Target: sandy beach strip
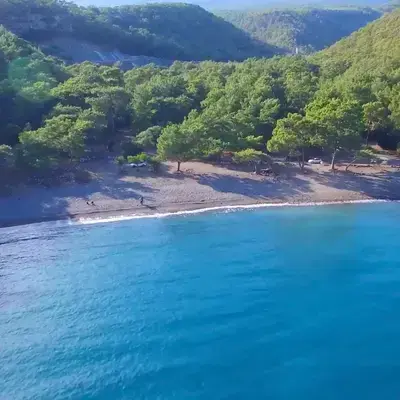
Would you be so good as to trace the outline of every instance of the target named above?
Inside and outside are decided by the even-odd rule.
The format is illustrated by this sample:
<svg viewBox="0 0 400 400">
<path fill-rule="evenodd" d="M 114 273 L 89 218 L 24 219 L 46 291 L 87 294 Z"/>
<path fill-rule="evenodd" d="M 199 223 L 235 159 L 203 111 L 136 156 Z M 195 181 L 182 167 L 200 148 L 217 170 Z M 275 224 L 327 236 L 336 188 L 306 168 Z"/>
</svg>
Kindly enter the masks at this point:
<svg viewBox="0 0 400 400">
<path fill-rule="evenodd" d="M 288 202 L 280 201 L 267 203 L 259 202 L 244 201 L 225 203 L 220 202 L 206 203 L 178 203 L 155 208 L 127 208 L 119 209 L 97 210 L 90 212 L 84 212 L 61 214 L 56 214 L 44 216 L 35 216 L 23 218 L 9 218 L 0 220 L 0 228 L 46 222 L 67 220 L 84 224 L 92 224 L 105 222 L 137 219 L 142 218 L 163 217 L 175 215 L 180 215 L 227 210 L 252 209 L 285 206 L 312 206 L 378 202 L 392 201 L 387 199 L 368 199 L 359 197 L 359 199 L 352 198 L 348 199 L 316 201 L 292 201 Z"/>
<path fill-rule="evenodd" d="M 358 201 L 363 200 L 400 200 L 400 176 L 397 171 L 391 172 L 373 171 L 368 174 L 333 174 L 323 169 L 313 169 L 304 174 L 295 169 L 283 174 L 276 180 L 241 171 L 231 170 L 202 163 L 186 163 L 183 173 L 177 175 L 173 165 L 162 175 L 150 175 L 141 171 L 133 171 L 123 176 L 119 176 L 112 166 L 97 168 L 94 172 L 95 179 L 86 184 L 69 184 L 50 188 L 36 187 L 26 187 L 15 190 L 10 196 L 0 197 L 0 227 L 66 219 L 83 221 L 131 218 L 214 208 L 225 208 L 242 206 L 257 207 L 278 204 L 309 204 Z M 140 205 L 139 200 L 140 196 L 144 196 L 144 206 Z"/>
</svg>

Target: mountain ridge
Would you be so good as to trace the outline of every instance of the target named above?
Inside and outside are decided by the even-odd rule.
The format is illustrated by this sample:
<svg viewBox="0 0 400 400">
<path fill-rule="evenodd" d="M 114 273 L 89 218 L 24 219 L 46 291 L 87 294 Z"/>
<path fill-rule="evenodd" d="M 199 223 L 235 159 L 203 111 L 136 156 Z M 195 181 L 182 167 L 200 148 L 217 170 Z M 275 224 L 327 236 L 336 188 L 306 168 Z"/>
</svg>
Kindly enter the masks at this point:
<svg viewBox="0 0 400 400">
<path fill-rule="evenodd" d="M 307 53 L 325 48 L 369 23 L 381 16 L 381 12 L 370 8 L 356 9 L 319 9 L 306 7 L 298 9 L 282 9 L 262 11 L 222 11 L 217 14 L 260 41 L 273 45 L 288 51 L 295 52 L 297 48 L 301 53 Z"/>
<path fill-rule="evenodd" d="M 189 3 L 197 5 L 209 10 L 257 10 L 274 7 L 290 7 L 290 8 L 302 6 L 321 7 L 345 7 L 349 5 L 359 7 L 373 7 L 385 5 L 388 2 L 384 0 L 352 0 L 350 3 L 345 0 L 331 0 L 328 2 L 321 0 L 312 1 L 305 3 L 299 0 L 289 0 L 285 1 L 271 0 L 250 0 L 246 1 L 240 0 L 194 0 Z M 75 0 L 74 2 L 79 5 L 86 6 L 94 5 L 99 6 L 140 5 L 158 3 L 179 3 L 179 0 L 114 0 L 110 2 L 105 0 Z"/>
<path fill-rule="evenodd" d="M 190 61 L 213 60 L 219 61 L 242 60 L 251 57 L 271 56 L 277 53 L 276 49 L 254 39 L 228 22 L 196 5 L 181 4 L 159 4 L 143 6 L 129 6 L 109 8 L 82 7 L 56 0 L 4 0 L 0 5 L 0 23 L 13 33 L 39 45 L 43 42 L 60 37 L 69 37 L 100 46 L 109 51 L 117 50 L 128 55 L 155 57 L 164 59 Z M 58 55 L 56 48 L 53 55 Z"/>
</svg>

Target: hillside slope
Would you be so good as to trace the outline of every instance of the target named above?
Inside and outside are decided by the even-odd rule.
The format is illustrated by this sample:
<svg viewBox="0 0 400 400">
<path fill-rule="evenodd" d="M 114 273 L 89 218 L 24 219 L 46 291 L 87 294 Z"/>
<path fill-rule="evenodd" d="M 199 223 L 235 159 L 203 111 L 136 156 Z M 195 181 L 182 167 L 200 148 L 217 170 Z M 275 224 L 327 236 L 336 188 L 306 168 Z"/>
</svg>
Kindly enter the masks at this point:
<svg viewBox="0 0 400 400">
<path fill-rule="evenodd" d="M 278 10 L 262 12 L 230 11 L 218 12 L 219 15 L 239 28 L 247 32 L 256 39 L 292 52 L 297 48 L 302 52 L 309 52 L 322 49 L 332 44 L 376 19 L 380 17 L 381 13 L 371 9 L 339 9 L 335 10 L 323 9 L 300 9 L 296 10 Z"/>
<path fill-rule="evenodd" d="M 334 74 L 338 75 L 344 72 L 354 72 L 358 70 L 362 71 L 363 73 L 368 72 L 376 76 L 381 72 L 400 69 L 400 9 L 392 12 L 354 33 L 350 37 L 343 39 L 332 46 L 316 54 L 313 59 L 324 67 L 325 70 L 329 70 Z"/>
<path fill-rule="evenodd" d="M 251 38 L 245 33 L 229 23 L 197 6 L 185 4 L 157 4 L 141 6 L 127 6 L 111 8 L 79 7 L 71 3 L 66 3 L 59 0 L 3 0 L 0 5 L 0 22 L 9 30 L 25 39 L 39 44 L 46 43 L 52 38 L 53 54 L 58 54 L 57 38 L 71 38 L 100 46 L 107 51 L 117 50 L 128 55 L 140 55 L 175 60 L 204 60 L 209 59 L 221 61 L 245 59 L 249 57 L 270 56 L 275 52 L 271 47 Z"/>
<path fill-rule="evenodd" d="M 28 123 L 32 126 L 39 126 L 42 121 L 42 117 L 52 106 L 50 91 L 66 77 L 63 67 L 57 60 L 46 56 L 30 44 L 0 26 L 0 133 L 3 143 L 14 144 L 18 141 L 18 134 Z"/>
<path fill-rule="evenodd" d="M 309 61 L 320 65 L 320 90 L 318 95 L 319 107 L 331 98 L 354 101 L 362 107 L 363 115 L 363 120 L 366 125 L 367 137 L 377 140 L 382 146 L 395 149 L 400 135 L 400 9 L 384 15 L 385 16 L 354 33 L 349 37 L 340 41 L 331 47 L 312 56 Z"/>
</svg>

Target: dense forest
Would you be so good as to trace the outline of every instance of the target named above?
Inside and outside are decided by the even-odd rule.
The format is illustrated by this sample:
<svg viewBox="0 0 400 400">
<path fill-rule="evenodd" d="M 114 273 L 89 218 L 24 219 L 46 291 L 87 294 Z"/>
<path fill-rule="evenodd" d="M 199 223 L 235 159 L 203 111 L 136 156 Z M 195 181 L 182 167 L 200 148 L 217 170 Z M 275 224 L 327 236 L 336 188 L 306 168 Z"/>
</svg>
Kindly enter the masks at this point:
<svg viewBox="0 0 400 400">
<path fill-rule="evenodd" d="M 245 9 L 260 9 L 268 7 L 300 7 L 304 6 L 304 1 L 296 0 L 242 0 L 194 0 L 190 2 L 196 4 L 202 7 L 210 10 Z M 155 2 L 160 3 L 173 3 L 180 2 L 180 0 L 114 0 L 111 2 L 104 0 L 75 0 L 76 3 L 83 6 L 93 5 L 100 6 L 113 6 L 131 4 L 136 4 L 151 3 Z M 348 0 L 323 0 L 315 1 L 315 0 L 309 3 L 323 7 L 344 7 L 348 6 L 349 2 Z M 355 6 L 364 7 L 378 7 L 386 4 L 387 0 L 352 0 L 351 4 Z"/>
<path fill-rule="evenodd" d="M 121 162 L 145 150 L 157 148 L 159 158 L 181 162 L 191 159 L 219 159 L 227 152 L 233 153 L 237 160 L 255 160 L 267 151 L 298 156 L 301 168 L 309 148 L 317 148 L 332 155 L 332 162 L 340 151 L 354 155 L 369 149 L 362 145 L 372 138 L 389 146 L 397 146 L 400 123 L 400 9 L 381 18 L 330 48 L 311 57 L 291 56 L 223 63 L 211 62 L 192 63 L 176 62 L 168 69 L 152 65 L 124 72 L 116 66 L 99 66 L 87 62 L 79 65 L 66 66 L 40 52 L 31 45 L 4 29 L 0 31 L 0 97 L 2 117 L 0 121 L 0 167 L 12 169 L 41 168 L 60 165 L 79 159 L 86 151 L 98 145 L 113 152 L 120 131 L 130 132 L 130 138 L 123 141 Z"/>
<path fill-rule="evenodd" d="M 278 47 L 284 50 L 294 52 L 297 47 L 301 53 L 309 53 L 329 46 L 381 16 L 380 11 L 369 9 L 313 9 L 306 8 L 302 9 L 273 10 L 269 11 L 229 11 L 217 12 L 220 16 L 258 40 Z"/>
<path fill-rule="evenodd" d="M 0 4 L 0 23 L 13 33 L 29 41 L 45 46 L 46 50 L 52 50 L 53 55 L 57 55 L 57 38 L 71 38 L 95 44 L 109 50 L 115 49 L 130 55 L 152 56 L 165 59 L 194 61 L 211 59 L 216 61 L 243 60 L 250 57 L 270 56 L 275 52 L 272 47 L 251 38 L 246 33 L 220 18 L 197 6 L 186 4 L 151 4 L 143 6 L 129 6 L 98 8 L 94 7 L 79 7 L 75 4 L 57 0 L 2 0 Z"/>
<path fill-rule="evenodd" d="M 70 61 L 76 59 L 81 60 L 84 55 L 78 48 L 80 43 L 90 51 L 117 51 L 127 55 L 155 57 L 162 60 L 199 61 L 203 60 L 224 61 L 239 61 L 254 57 L 268 57 L 293 51 L 297 47 L 303 52 L 308 52 L 326 47 L 379 17 L 380 13 L 371 9 L 317 10 L 313 9 L 254 12 L 237 11 L 221 12 L 217 16 L 195 5 L 181 3 L 110 7 L 80 7 L 73 3 L 57 0 L 3 0 L 0 4 L 0 22 L 5 28 L 28 41 L 40 46 L 45 53 Z M 95 59 L 88 54 L 88 61 Z"/>
</svg>

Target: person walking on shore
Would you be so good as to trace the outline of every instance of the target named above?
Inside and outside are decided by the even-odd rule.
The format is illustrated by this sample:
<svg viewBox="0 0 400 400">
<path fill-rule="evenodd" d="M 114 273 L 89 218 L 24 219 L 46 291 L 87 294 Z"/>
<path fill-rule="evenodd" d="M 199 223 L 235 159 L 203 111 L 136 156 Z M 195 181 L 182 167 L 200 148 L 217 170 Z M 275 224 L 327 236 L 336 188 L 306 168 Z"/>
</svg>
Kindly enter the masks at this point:
<svg viewBox="0 0 400 400">
<path fill-rule="evenodd" d="M 144 201 L 144 199 L 142 195 L 140 198 L 140 205 L 143 205 Z"/>
</svg>

